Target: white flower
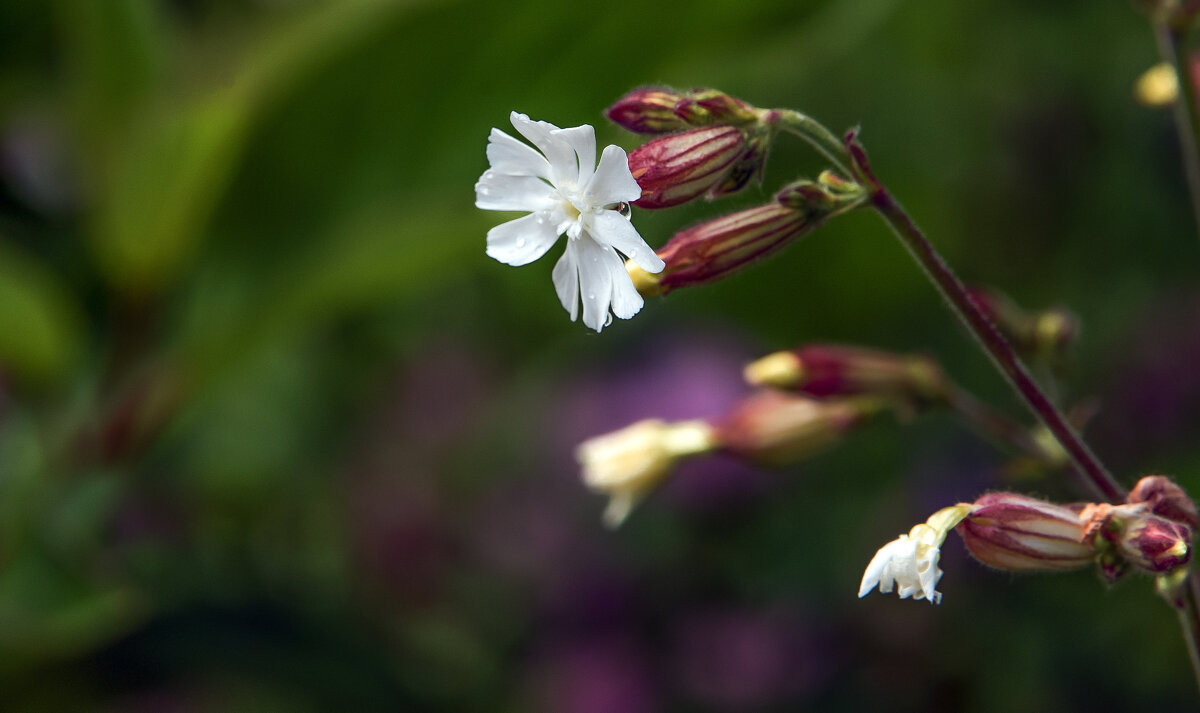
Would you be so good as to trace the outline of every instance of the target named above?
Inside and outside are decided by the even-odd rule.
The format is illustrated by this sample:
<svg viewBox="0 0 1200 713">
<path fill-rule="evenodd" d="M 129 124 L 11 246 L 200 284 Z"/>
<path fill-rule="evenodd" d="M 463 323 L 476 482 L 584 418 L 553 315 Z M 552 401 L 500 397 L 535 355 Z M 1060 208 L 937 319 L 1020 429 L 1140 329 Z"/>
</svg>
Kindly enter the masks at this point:
<svg viewBox="0 0 1200 713">
<path fill-rule="evenodd" d="M 972 510 L 971 504 L 960 504 L 939 510 L 924 523 L 914 526 L 907 535 L 902 535 L 879 550 L 866 568 L 859 590 L 859 598 L 865 597 L 877 584 L 882 593 L 890 593 L 896 585 L 900 598 L 925 599 L 934 604 L 940 603 L 942 594 L 935 589 L 944 572 L 938 567 L 941 546 L 950 530 L 957 526 Z"/>
<path fill-rule="evenodd" d="M 628 516 L 635 505 L 668 476 L 680 460 L 711 451 L 717 446 L 711 424 L 701 420 L 669 423 L 651 419 L 637 422 L 620 430 L 586 440 L 577 448 L 576 456 L 581 465 L 583 481 L 592 491 L 609 494 L 610 502 L 604 514 L 604 521 L 611 527 L 619 526 Z"/>
<path fill-rule="evenodd" d="M 531 147 L 496 128 L 492 130 L 486 152 L 491 166 L 476 183 L 476 206 L 483 209 L 530 212 L 527 216 L 498 225 L 487 233 L 487 254 L 503 263 L 516 266 L 527 264 L 544 255 L 563 233 L 567 236 L 567 248 L 551 273 L 559 299 L 573 321 L 577 319 L 582 299 L 584 324 L 598 332 L 611 321 L 610 313 L 627 320 L 644 305 L 617 250 L 647 272 L 659 273 L 665 265 L 618 209 L 621 203 L 637 200 L 642 192 L 628 167 L 626 152 L 613 144 L 605 148 L 597 167 L 594 128 L 589 125 L 563 129 L 513 111 L 510 118 L 515 129 L 538 149 Z"/>
<path fill-rule="evenodd" d="M 860 587 L 859 598 L 863 597 L 877 585 L 882 593 L 890 593 L 894 585 L 898 585 L 898 595 L 902 598 L 926 599 L 933 603 L 940 603 L 942 595 L 936 591 L 936 586 L 943 573 L 937 565 L 940 554 L 939 545 L 932 542 L 936 539 L 935 530 L 923 524 L 914 528 L 910 535 L 902 535 L 879 550 L 866 568 Z"/>
</svg>

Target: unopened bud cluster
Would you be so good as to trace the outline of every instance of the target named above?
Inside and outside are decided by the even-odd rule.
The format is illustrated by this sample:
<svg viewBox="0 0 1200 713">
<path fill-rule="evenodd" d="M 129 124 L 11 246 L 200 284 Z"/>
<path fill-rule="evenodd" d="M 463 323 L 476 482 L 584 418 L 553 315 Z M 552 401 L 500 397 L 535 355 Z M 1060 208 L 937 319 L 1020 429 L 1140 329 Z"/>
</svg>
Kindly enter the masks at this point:
<svg viewBox="0 0 1200 713">
<path fill-rule="evenodd" d="M 643 208 L 656 209 L 676 206 L 702 196 L 713 198 L 737 192 L 754 180 L 760 181 L 776 130 L 777 112 L 759 109 L 724 93 L 711 89 L 680 92 L 657 88 L 643 88 L 634 91 L 617 101 L 607 112 L 609 118 L 626 129 L 641 134 L 670 134 L 652 140 L 629 154 L 629 168 L 644 192 L 635 205 Z"/>
<path fill-rule="evenodd" d="M 1158 577 L 1159 591 L 1171 599 L 1178 594 L 1177 585 L 1190 560 L 1196 521 L 1196 508 L 1179 487 L 1161 475 L 1143 478 L 1125 503 L 1117 505 L 1102 503 L 1059 505 L 1012 493 L 994 493 L 983 496 L 973 503 L 955 505 L 962 516 L 952 525 L 974 558 L 987 566 L 1009 571 L 1042 572 L 1074 570 L 1095 563 L 1103 577 L 1111 584 L 1132 568 Z M 881 550 L 868 568 L 859 597 L 879 583 L 880 557 L 895 559 L 910 551 L 899 547 L 895 541 Z M 896 571 L 917 571 L 919 562 L 902 560 L 889 565 Z M 926 551 L 922 556 L 936 565 L 936 554 Z M 932 589 L 924 588 L 927 598 L 935 599 Z"/>
</svg>

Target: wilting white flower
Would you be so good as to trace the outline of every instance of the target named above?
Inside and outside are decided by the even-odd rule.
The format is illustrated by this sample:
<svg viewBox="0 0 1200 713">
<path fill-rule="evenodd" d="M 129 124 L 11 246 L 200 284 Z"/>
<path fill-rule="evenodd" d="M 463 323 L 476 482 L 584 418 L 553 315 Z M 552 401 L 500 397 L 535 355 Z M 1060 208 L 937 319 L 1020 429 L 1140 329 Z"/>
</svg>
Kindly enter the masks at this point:
<svg viewBox="0 0 1200 713">
<path fill-rule="evenodd" d="M 928 599 L 932 603 L 940 603 L 941 595 L 935 588 L 943 573 L 937 565 L 940 554 L 939 546 L 931 544 L 933 530 L 924 525 L 918 525 L 914 530 L 915 536 L 902 535 L 879 550 L 866 568 L 860 587 L 859 598 L 863 597 L 878 585 L 880 592 L 890 593 L 897 584 L 900 598 Z"/>
<path fill-rule="evenodd" d="M 510 118 L 513 125 L 537 150 L 498 129 L 492 129 L 486 153 L 491 166 L 476 183 L 476 206 L 483 209 L 530 212 L 527 216 L 498 225 L 487 233 L 487 254 L 503 263 L 516 266 L 527 264 L 544 255 L 562 234 L 567 236 L 567 248 L 551 273 L 559 299 L 573 321 L 577 319 L 581 300 L 584 324 L 598 332 L 611 321 L 610 313 L 627 320 L 639 311 L 644 301 L 633 284 L 618 250 L 647 272 L 659 273 L 665 265 L 620 211 L 621 204 L 639 199 L 642 190 L 631 175 L 624 150 L 612 144 L 604 149 L 597 167 L 594 128 L 589 125 L 563 129 L 513 111 Z"/>
<path fill-rule="evenodd" d="M 896 587 L 900 598 L 926 599 L 932 603 L 940 603 L 942 596 L 936 587 L 943 573 L 938 566 L 940 547 L 948 533 L 970 513 L 971 505 L 961 504 L 937 511 L 927 522 L 916 525 L 907 535 L 902 535 L 879 550 L 866 568 L 860 587 L 858 597 L 862 598 L 878 585 L 880 592 L 889 593 Z"/>
<path fill-rule="evenodd" d="M 611 527 L 619 526 L 627 517 L 635 505 L 666 478 L 681 459 L 710 451 L 716 447 L 712 426 L 702 420 L 668 423 L 652 419 L 638 422 L 615 432 L 589 439 L 577 448 L 576 455 L 582 467 L 582 479 L 592 491 L 609 494 L 610 502 L 604 514 L 604 521 Z"/>
</svg>

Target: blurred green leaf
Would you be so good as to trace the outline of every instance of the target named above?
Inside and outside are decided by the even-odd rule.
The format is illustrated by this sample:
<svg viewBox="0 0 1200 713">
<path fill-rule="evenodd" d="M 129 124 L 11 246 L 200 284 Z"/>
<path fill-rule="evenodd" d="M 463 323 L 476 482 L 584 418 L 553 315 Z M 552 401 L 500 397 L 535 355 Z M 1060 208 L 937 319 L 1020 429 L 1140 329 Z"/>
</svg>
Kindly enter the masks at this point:
<svg viewBox="0 0 1200 713">
<path fill-rule="evenodd" d="M 289 16 L 240 49 L 232 51 L 216 40 L 212 48 L 235 58 L 229 70 L 215 72 L 205 88 L 148 102 L 127 133 L 118 133 L 108 153 L 109 162 L 97 181 L 99 196 L 93 238 L 98 261 L 111 282 L 130 293 L 153 293 L 165 287 L 188 261 L 207 228 L 209 218 L 228 185 L 257 118 L 276 100 L 330 56 L 377 30 L 391 13 L 412 4 L 405 0 L 348 0 L 317 4 Z"/>
<path fill-rule="evenodd" d="M 60 377 L 77 359 L 83 341 L 81 312 L 74 296 L 60 278 L 40 263 L 11 245 L 0 242 L 0 362 L 16 376 L 33 381 L 47 381 Z"/>
</svg>

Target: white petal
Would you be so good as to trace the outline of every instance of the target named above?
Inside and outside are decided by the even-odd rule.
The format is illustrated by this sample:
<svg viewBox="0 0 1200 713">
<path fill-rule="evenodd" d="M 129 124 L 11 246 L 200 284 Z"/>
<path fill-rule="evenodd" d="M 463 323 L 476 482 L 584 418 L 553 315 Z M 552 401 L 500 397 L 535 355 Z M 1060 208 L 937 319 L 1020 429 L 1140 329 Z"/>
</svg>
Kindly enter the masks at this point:
<svg viewBox="0 0 1200 713">
<path fill-rule="evenodd" d="M 625 151 L 618 146 L 610 145 L 604 149 L 599 164 L 585 192 L 585 199 L 588 204 L 596 206 L 610 205 L 615 203 L 635 201 L 641 197 L 641 188 L 633 177 L 628 166 L 628 159 Z"/>
<path fill-rule="evenodd" d="M 613 251 L 607 250 L 608 258 L 612 283 L 611 310 L 618 317 L 622 319 L 630 319 L 639 312 L 645 302 L 634 286 L 633 282 L 625 266 L 624 260 Z"/>
<path fill-rule="evenodd" d="M 544 214 L 536 213 L 504 223 L 489 230 L 487 236 L 487 255 L 505 264 L 516 266 L 525 265 L 541 257 L 557 240 L 559 236 L 554 230 L 553 226 Z"/>
<path fill-rule="evenodd" d="M 630 221 L 616 211 L 605 210 L 591 216 L 587 228 L 593 239 L 602 244 L 610 245 L 631 259 L 644 270 L 650 273 L 658 273 L 664 269 L 665 263 L 642 238 Z"/>
<path fill-rule="evenodd" d="M 509 175 L 528 175 L 537 176 L 549 180 L 551 176 L 549 163 L 545 157 L 533 148 L 498 129 L 492 129 L 486 153 L 492 169 L 497 173 Z"/>
<path fill-rule="evenodd" d="M 556 130 L 552 132 L 552 136 L 561 140 L 569 145 L 577 157 L 578 169 L 574 185 L 583 186 L 591 180 L 596 164 L 596 148 L 595 133 L 593 127 L 587 124 L 576 127 Z"/>
<path fill-rule="evenodd" d="M 568 312 L 572 321 L 576 321 L 578 316 L 580 299 L 576 249 L 576 241 L 569 241 L 565 251 L 554 267 L 552 274 L 552 278 L 558 296 L 562 305 Z"/>
<path fill-rule="evenodd" d="M 550 209 L 558 204 L 559 200 L 556 191 L 541 179 L 533 176 L 515 176 L 499 174 L 492 171 L 486 171 L 476 184 L 476 207 L 488 210 L 510 210 L 531 212 Z"/>
<path fill-rule="evenodd" d="M 575 182 L 578 175 L 578 161 L 574 150 L 565 140 L 554 135 L 560 128 L 545 121 L 533 121 L 527 116 L 514 111 L 509 117 L 515 129 L 535 145 L 545 156 L 549 163 L 551 170 L 550 180 L 557 185 L 564 185 Z"/>
<path fill-rule="evenodd" d="M 599 333 L 610 320 L 609 311 L 612 295 L 612 280 L 611 264 L 606 255 L 606 248 L 591 240 L 584 238 L 574 242 L 575 247 L 581 299 L 583 304 L 583 324 Z"/>
</svg>

